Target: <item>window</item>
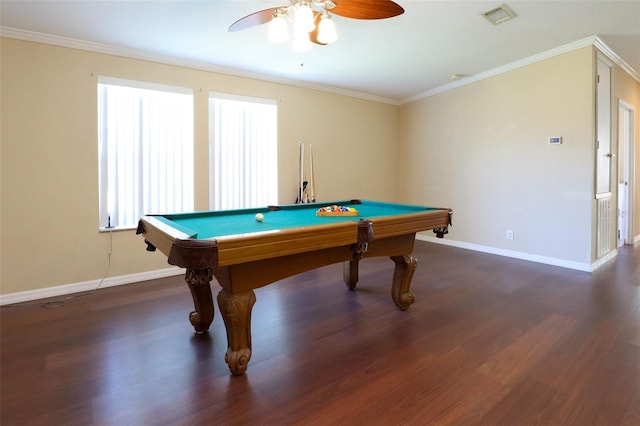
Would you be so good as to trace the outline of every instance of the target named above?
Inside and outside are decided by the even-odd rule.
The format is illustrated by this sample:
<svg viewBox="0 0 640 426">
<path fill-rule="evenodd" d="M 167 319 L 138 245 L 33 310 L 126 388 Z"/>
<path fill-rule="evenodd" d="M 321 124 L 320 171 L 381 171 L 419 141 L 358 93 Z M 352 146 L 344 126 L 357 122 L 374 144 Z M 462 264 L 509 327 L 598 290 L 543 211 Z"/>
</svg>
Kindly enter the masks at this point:
<svg viewBox="0 0 640 426">
<path fill-rule="evenodd" d="M 100 228 L 131 228 L 136 226 L 140 216 L 153 213 L 171 213 L 192 211 L 194 203 L 193 152 L 193 95 L 191 89 L 173 87 L 104 77 L 98 79 L 99 180 Z"/>
<path fill-rule="evenodd" d="M 263 99 L 249 98 L 211 92 L 209 96 L 210 119 L 210 208 L 214 210 L 259 207 L 278 203 L 277 160 L 277 101 Z"/>
</svg>

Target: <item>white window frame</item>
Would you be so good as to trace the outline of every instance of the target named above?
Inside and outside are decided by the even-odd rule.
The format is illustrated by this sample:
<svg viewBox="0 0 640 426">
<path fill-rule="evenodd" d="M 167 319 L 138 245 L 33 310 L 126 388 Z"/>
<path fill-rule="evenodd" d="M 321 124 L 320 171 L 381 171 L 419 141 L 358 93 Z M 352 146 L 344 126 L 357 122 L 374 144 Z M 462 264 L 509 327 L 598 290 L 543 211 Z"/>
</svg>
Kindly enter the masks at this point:
<svg viewBox="0 0 640 426">
<path fill-rule="evenodd" d="M 278 115 L 277 100 L 245 96 L 216 92 L 209 92 L 209 167 L 210 189 L 209 206 L 211 210 L 221 210 L 258 207 L 278 204 L 278 148 L 277 119 Z M 219 110 L 219 102 L 233 101 L 229 104 L 239 108 L 231 113 L 232 123 L 225 125 L 220 123 L 230 116 Z"/>
<path fill-rule="evenodd" d="M 99 76 L 97 88 L 98 94 L 98 151 L 99 173 L 99 227 L 101 231 L 116 229 L 131 229 L 136 227 L 140 215 L 155 213 L 176 213 L 193 211 L 194 201 L 194 113 L 193 90 L 189 88 L 109 77 Z M 132 105 L 118 104 L 119 111 L 129 108 L 125 114 L 118 115 L 112 102 L 111 111 L 103 93 L 105 85 L 134 89 L 140 89 L 137 108 Z M 153 96 L 158 96 L 153 92 L 175 95 L 167 108 L 178 108 L 168 113 L 167 109 L 154 110 Z M 170 123 L 166 116 L 179 118 L 180 128 L 163 127 Z M 127 163 L 118 170 L 126 170 L 126 177 L 117 173 L 114 165 L 118 163 Z M 123 200 L 124 192 L 118 185 L 135 188 Z M 135 135 L 124 135 L 119 130 L 125 128 Z M 128 123 L 118 128 L 115 123 Z M 116 183 L 117 179 L 126 183 Z M 124 140 L 127 145 L 121 145 Z"/>
</svg>

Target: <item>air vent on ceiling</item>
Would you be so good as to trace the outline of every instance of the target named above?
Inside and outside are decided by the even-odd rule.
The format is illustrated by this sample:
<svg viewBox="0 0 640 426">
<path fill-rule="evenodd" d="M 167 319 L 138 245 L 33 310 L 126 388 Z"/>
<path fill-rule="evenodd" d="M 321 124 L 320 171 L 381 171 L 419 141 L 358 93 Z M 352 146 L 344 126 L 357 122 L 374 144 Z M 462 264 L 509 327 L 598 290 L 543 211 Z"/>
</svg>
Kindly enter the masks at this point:
<svg viewBox="0 0 640 426">
<path fill-rule="evenodd" d="M 502 5 L 484 12 L 482 14 L 488 21 L 495 25 L 505 22 L 516 17 L 515 13 L 508 8 L 504 3 Z"/>
</svg>

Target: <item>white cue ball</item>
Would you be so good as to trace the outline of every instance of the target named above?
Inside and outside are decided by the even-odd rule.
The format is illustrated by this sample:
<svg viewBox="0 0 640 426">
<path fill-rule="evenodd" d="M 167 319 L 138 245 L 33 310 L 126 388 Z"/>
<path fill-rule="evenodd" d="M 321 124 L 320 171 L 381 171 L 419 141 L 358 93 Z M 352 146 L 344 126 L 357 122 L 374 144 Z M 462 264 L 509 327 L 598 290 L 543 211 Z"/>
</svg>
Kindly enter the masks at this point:
<svg viewBox="0 0 640 426">
<path fill-rule="evenodd" d="M 256 221 L 261 222 L 263 221 L 264 217 L 265 216 L 261 213 L 257 213 L 255 216 Z"/>
</svg>

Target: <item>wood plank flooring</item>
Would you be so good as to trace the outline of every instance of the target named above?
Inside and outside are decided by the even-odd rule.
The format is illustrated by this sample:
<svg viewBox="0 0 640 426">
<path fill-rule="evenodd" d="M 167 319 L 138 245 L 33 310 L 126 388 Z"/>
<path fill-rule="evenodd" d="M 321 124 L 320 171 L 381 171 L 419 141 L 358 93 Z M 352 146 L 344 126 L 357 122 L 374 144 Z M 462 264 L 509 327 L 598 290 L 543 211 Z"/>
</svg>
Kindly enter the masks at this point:
<svg viewBox="0 0 640 426">
<path fill-rule="evenodd" d="M 193 303 L 182 276 L 99 290 L 57 303 L 31 303 L 0 308 L 1 370 L 0 424 L 7 425 L 578 425 L 640 425 L 640 247 L 623 247 L 616 260 L 591 274 L 417 241 L 415 253 L 419 261 L 412 288 L 417 300 L 407 312 L 398 311 L 389 296 L 393 264 L 388 258 L 362 260 L 358 288 L 351 293 L 342 282 L 342 265 L 334 265 L 305 273 L 255 291 L 258 299 L 253 311 L 253 356 L 245 376 L 232 377 L 224 361 L 227 339 L 218 309 L 209 334 L 194 335 L 187 317 Z"/>
</svg>

